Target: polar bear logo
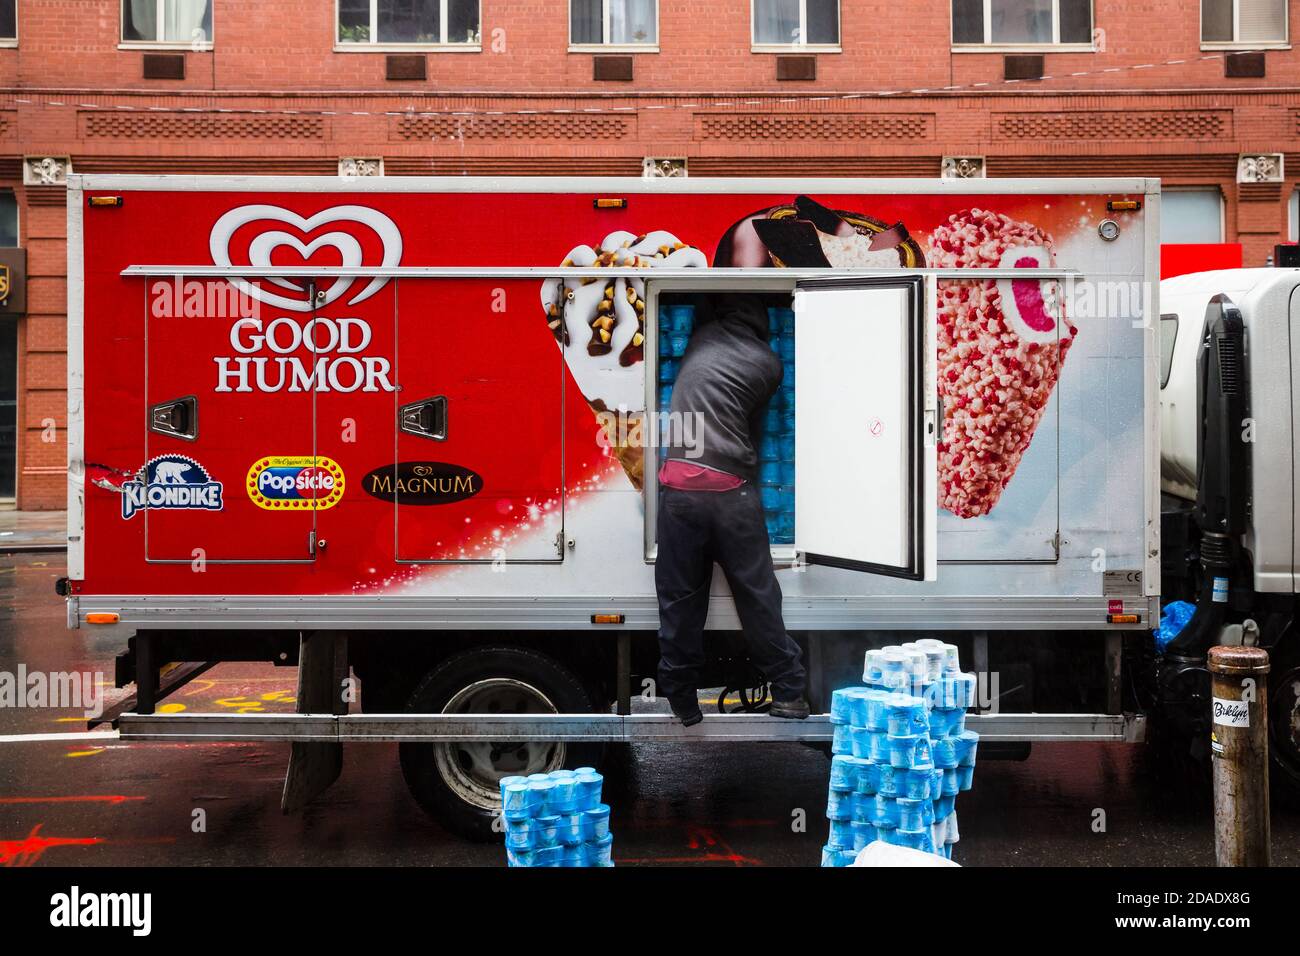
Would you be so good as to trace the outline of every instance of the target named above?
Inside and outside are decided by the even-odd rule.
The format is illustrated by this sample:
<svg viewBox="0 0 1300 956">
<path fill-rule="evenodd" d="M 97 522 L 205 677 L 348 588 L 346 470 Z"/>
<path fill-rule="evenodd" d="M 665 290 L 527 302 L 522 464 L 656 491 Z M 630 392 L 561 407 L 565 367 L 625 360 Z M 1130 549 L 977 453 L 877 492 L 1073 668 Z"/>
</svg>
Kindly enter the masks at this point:
<svg viewBox="0 0 1300 956">
<path fill-rule="evenodd" d="M 155 466 L 153 482 L 157 484 L 183 484 L 188 483 L 185 477 L 185 472 L 189 470 L 189 463 L 172 461 L 160 461 Z"/>
</svg>

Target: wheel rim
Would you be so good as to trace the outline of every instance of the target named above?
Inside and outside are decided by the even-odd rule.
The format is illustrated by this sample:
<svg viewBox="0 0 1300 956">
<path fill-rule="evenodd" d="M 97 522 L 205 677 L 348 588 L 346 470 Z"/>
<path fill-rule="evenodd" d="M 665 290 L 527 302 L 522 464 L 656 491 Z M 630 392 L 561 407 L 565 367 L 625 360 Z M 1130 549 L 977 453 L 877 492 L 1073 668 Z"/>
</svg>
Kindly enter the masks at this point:
<svg viewBox="0 0 1300 956">
<path fill-rule="evenodd" d="M 550 772 L 563 767 L 566 746 L 560 741 L 539 742 L 493 741 L 482 743 L 460 742 L 434 745 L 435 764 L 444 782 L 460 799 L 485 811 L 494 811 L 500 808 L 499 781 L 503 776 Z M 491 678 L 470 684 L 456 693 L 443 709 L 443 713 L 519 714 L 542 713 L 558 713 L 558 709 L 542 691 L 527 683 L 509 678 Z"/>
</svg>

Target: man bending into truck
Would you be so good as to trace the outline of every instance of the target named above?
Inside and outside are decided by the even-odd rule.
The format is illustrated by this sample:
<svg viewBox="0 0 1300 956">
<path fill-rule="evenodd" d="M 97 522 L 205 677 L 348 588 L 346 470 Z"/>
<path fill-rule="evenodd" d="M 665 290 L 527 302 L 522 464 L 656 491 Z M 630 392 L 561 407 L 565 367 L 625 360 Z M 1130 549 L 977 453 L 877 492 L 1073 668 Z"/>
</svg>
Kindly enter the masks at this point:
<svg viewBox="0 0 1300 956">
<path fill-rule="evenodd" d="M 672 392 L 670 422 L 693 422 L 694 440 L 689 447 L 681 440 L 685 427 L 666 444 L 666 460 L 659 473 L 658 548 L 655 571 L 660 623 L 659 692 L 668 698 L 673 713 L 688 727 L 703 720 L 697 697 L 699 671 L 705 663 L 703 637 L 714 564 L 721 566 L 735 601 L 749 657 L 772 687 L 771 715 L 799 720 L 808 716 L 801 651 L 784 627 L 781 590 L 775 575 L 757 479 L 763 413 L 782 379 L 783 363 L 768 345 L 769 323 L 763 300 L 752 293 L 696 297 L 694 333 L 683 356 Z"/>
</svg>

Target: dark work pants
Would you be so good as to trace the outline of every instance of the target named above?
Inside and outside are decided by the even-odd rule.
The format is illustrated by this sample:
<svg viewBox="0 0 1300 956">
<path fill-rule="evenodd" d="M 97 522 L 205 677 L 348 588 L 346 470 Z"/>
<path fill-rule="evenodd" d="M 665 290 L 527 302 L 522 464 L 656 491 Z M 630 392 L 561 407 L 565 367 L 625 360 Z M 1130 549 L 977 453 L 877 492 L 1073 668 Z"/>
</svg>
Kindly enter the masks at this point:
<svg viewBox="0 0 1300 956">
<path fill-rule="evenodd" d="M 703 636 L 714 563 L 722 568 L 732 593 L 743 630 L 749 660 L 766 676 L 776 700 L 787 701 L 802 697 L 806 686 L 800 648 L 784 629 L 781 591 L 774 572 L 764 515 L 757 487 L 747 484 L 728 492 L 687 491 L 664 487 L 660 493 L 657 525 L 658 547 L 655 570 L 660 622 L 659 694 L 672 699 L 694 696 L 704 659 Z"/>
</svg>

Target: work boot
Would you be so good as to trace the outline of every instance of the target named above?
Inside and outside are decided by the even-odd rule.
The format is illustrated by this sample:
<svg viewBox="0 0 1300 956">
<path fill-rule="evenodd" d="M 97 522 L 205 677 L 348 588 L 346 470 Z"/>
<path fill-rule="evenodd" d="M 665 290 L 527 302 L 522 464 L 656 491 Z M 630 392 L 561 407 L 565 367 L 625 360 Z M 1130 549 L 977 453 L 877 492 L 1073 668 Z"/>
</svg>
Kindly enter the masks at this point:
<svg viewBox="0 0 1300 956">
<path fill-rule="evenodd" d="M 773 700 L 769 712 L 773 716 L 781 718 L 802 720 L 808 718 L 810 714 L 810 707 L 806 700 L 802 696 L 789 700 Z"/>
<path fill-rule="evenodd" d="M 700 709 L 697 695 L 692 695 L 688 697 L 669 698 L 670 707 L 674 715 L 686 728 L 702 722 L 703 715 Z"/>
</svg>

